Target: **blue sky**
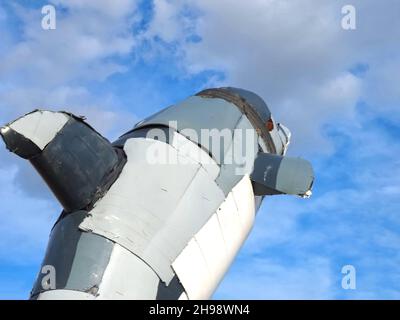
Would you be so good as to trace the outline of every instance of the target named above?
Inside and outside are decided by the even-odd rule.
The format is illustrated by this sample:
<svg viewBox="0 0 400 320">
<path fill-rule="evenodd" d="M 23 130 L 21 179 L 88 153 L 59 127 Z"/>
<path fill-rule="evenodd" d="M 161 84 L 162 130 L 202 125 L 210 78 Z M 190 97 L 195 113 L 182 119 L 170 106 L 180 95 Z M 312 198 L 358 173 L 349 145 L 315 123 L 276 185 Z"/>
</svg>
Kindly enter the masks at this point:
<svg viewBox="0 0 400 320">
<path fill-rule="evenodd" d="M 272 0 L 237 1 L 229 0 L 148 1 L 130 0 L 108 1 L 57 0 L 47 1 L 0 1 L 0 122 L 5 123 L 37 107 L 69 111 L 87 116 L 90 123 L 111 140 L 131 128 L 135 122 L 206 87 L 232 85 L 255 91 L 265 99 L 276 118 L 290 128 L 293 134 L 289 155 L 306 157 L 313 163 L 316 173 L 314 196 L 308 200 L 279 196 L 266 199 L 259 213 L 252 233 L 214 296 L 219 299 L 297 299 L 400 299 L 400 159 L 400 104 L 400 44 L 400 2 L 392 0 L 334 1 L 304 0 L 300 1 Z M 29 165 L 0 148 L 0 299 L 23 299 L 27 297 L 44 252 L 49 232 L 61 208 Z M 57 30 L 45 31 L 41 29 L 41 6 L 49 3 L 55 5 L 57 12 Z M 341 7 L 350 3 L 356 8 L 357 30 L 344 30 L 341 26 Z M 352 291 L 341 289 L 342 267 L 349 264 L 356 268 L 357 289 Z"/>
</svg>

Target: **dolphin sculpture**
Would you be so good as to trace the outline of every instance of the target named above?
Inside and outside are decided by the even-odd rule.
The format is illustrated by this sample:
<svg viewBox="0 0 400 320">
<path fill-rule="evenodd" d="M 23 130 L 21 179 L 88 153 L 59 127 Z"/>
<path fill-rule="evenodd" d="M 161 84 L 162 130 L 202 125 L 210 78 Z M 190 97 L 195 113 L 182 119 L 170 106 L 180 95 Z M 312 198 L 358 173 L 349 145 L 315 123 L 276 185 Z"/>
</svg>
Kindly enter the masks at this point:
<svg viewBox="0 0 400 320">
<path fill-rule="evenodd" d="M 242 89 L 225 87 L 204 90 L 137 123 L 133 129 L 111 143 L 86 123 L 84 118 L 69 113 L 36 110 L 2 127 L 0 133 L 8 149 L 17 155 L 28 160 L 42 177 L 63 207 L 63 211 L 52 229 L 46 253 L 31 293 L 30 299 L 207 299 L 211 297 L 248 235 L 254 223 L 255 215 L 265 196 L 288 194 L 303 197 L 310 197 L 314 176 L 312 166 L 305 159 L 285 157 L 291 134 L 287 128 L 274 120 L 267 105 L 258 95 Z"/>
</svg>

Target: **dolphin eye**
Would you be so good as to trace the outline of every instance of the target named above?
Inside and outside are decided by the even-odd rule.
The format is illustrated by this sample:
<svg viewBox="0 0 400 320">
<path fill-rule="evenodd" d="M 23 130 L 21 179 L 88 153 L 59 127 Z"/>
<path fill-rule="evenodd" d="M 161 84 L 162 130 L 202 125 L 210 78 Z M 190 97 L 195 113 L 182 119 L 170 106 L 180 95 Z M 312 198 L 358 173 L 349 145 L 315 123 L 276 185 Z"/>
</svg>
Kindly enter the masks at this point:
<svg viewBox="0 0 400 320">
<path fill-rule="evenodd" d="M 269 132 L 273 130 L 274 128 L 274 124 L 272 119 L 271 118 L 266 122 L 266 126 Z"/>
</svg>

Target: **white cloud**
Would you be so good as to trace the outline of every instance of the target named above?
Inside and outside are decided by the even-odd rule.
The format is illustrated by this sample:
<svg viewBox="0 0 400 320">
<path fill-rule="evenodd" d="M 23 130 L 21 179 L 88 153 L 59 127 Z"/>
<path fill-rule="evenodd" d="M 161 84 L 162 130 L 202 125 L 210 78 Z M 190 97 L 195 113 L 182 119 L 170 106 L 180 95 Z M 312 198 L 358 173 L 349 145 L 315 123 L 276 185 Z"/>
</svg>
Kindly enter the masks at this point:
<svg viewBox="0 0 400 320">
<path fill-rule="evenodd" d="M 179 11 L 177 7 L 177 2 L 173 2 L 161 0 L 154 0 L 154 16 L 151 23 L 149 30 L 146 31 L 146 36 L 151 38 L 153 36 L 158 36 L 163 40 L 167 42 L 171 42 L 184 35 L 183 32 L 184 31 L 179 16 Z M 178 3 L 182 3 L 179 0 Z"/>
<path fill-rule="evenodd" d="M 399 162 L 397 158 L 399 148 L 380 126 L 371 126 L 372 122 L 364 120 L 363 125 L 355 127 L 350 124 L 346 127 L 341 126 L 337 128 L 346 144 L 339 146 L 332 158 L 328 157 L 319 160 L 314 195 L 309 199 L 301 199 L 284 196 L 276 196 L 266 198 L 256 218 L 254 227 L 241 252 L 237 261 L 214 297 L 235 298 L 258 298 L 289 299 L 293 298 L 364 299 L 398 299 L 400 292 L 399 282 L 400 274 L 398 270 L 400 241 L 398 234 L 400 223 L 398 212 L 400 205 L 398 195 L 400 179 Z M 342 278 L 341 267 L 346 264 L 353 264 L 357 270 L 357 290 L 350 292 L 342 290 L 340 282 Z M 316 265 L 315 261 L 323 262 Z"/>
<path fill-rule="evenodd" d="M 137 119 L 133 114 L 123 110 L 116 96 L 110 92 L 92 92 L 89 81 L 99 83 L 113 74 L 125 71 L 125 67 L 117 59 L 129 56 L 135 45 L 135 40 L 131 29 L 136 19 L 137 2 L 133 0 L 107 1 L 69 1 L 58 0 L 50 2 L 57 6 L 57 29 L 46 31 L 41 28 L 42 17 L 40 7 L 30 9 L 14 3 L 8 9 L 13 11 L 19 18 L 19 29 L 23 34 L 15 35 L 11 28 L 1 28 L 9 40 L 9 47 L 0 50 L 0 120 L 3 124 L 37 108 L 55 110 L 66 110 L 86 117 L 89 123 L 101 133 L 113 140 L 126 130 L 130 129 Z M 28 195 L 48 199 L 49 195 L 45 186 L 33 169 L 29 170 L 28 165 L 11 157 L 8 152 L 2 149 L 0 162 L 2 167 L 7 167 L 14 163 L 19 170 L 14 177 L 16 185 Z M 2 13 L 2 9 L 0 25 L 16 23 Z"/>
<path fill-rule="evenodd" d="M 111 93 L 90 91 L 90 81 L 98 82 L 126 69 L 119 58 L 128 58 L 140 40 L 150 41 L 156 52 L 146 50 L 140 53 L 155 59 L 174 50 L 177 64 L 185 71 L 182 78 L 208 70 L 223 71 L 225 80 L 208 79 L 214 86 L 227 84 L 252 89 L 264 97 L 278 119 L 290 127 L 293 132 L 292 153 L 327 152 L 335 154 L 337 146 L 331 143 L 322 129 L 327 124 L 345 132 L 346 144 L 353 149 L 354 156 L 332 164 L 327 158 L 311 158 L 319 162 L 315 196 L 309 200 L 280 198 L 268 199 L 260 212 L 254 229 L 237 264 L 222 285 L 216 297 L 269 298 L 331 298 L 337 289 L 340 266 L 333 258 L 339 256 L 356 261 L 364 274 L 370 275 L 356 295 L 361 298 L 375 297 L 382 288 L 374 269 L 387 270 L 389 280 L 400 279 L 396 268 L 400 255 L 390 258 L 378 255 L 398 248 L 398 239 L 390 228 L 398 228 L 398 182 L 400 175 L 396 158 L 399 150 L 397 142 L 387 138 L 375 127 L 362 127 L 363 110 L 354 109 L 357 101 L 362 100 L 375 107 L 376 115 L 398 119 L 399 88 L 397 80 L 400 63 L 393 53 L 397 52 L 400 27 L 397 1 L 389 0 L 384 3 L 353 0 L 358 14 L 357 31 L 344 31 L 340 26 L 342 2 L 270 0 L 245 2 L 222 0 L 154 1 L 155 13 L 147 31 L 135 38 L 132 34 L 132 27 L 137 18 L 136 1 L 111 1 L 55 0 L 51 2 L 69 9 L 60 14 L 56 32 L 40 30 L 40 11 L 15 6 L 21 20 L 22 40 L 17 42 L 4 28 L 0 28 L 0 120 L 4 122 L 37 107 L 68 110 L 87 116 L 90 123 L 102 133 L 113 136 L 134 122 L 134 117 L 123 112 L 117 97 Z M 2 199 L 0 217 L 4 241 L 0 246 L 0 259 L 11 259 L 3 254 L 15 247 L 16 257 L 30 255 L 26 261 L 33 261 L 43 249 L 50 226 L 58 214 L 55 202 L 27 198 L 17 192 L 24 190 L 31 195 L 45 194 L 35 173 L 20 165 L 3 150 L 0 155 L 0 182 L 13 188 L 0 191 Z M 319 183 L 333 181 L 343 170 L 350 170 L 350 183 L 344 187 L 338 180 L 330 186 L 317 187 Z M 347 70 L 359 63 L 367 64 L 370 68 L 362 75 L 354 75 Z M 281 261 L 272 255 L 262 258 L 272 250 L 280 250 L 290 255 L 289 260 Z M 385 297 L 395 297 L 399 293 L 386 287 Z M 0 26 L 7 25 L 6 16 L 0 10 Z M 37 213 L 35 217 L 24 211 L 27 205 Z M 313 224 L 306 228 L 302 219 L 312 220 Z M 156 37 L 167 43 L 165 47 L 157 41 Z M 22 197 L 21 208 L 14 205 Z M 195 42 L 190 35 L 199 35 Z M 12 184 L 16 178 L 18 189 Z"/>
<path fill-rule="evenodd" d="M 27 9 L 14 4 L 14 11 L 19 15 L 23 28 L 23 40 L 19 42 L 3 56 L 0 64 L 1 78 L 5 80 L 16 75 L 23 74 L 23 82 L 28 81 L 36 86 L 43 87 L 62 85 L 69 81 L 78 79 L 101 80 L 116 72 L 123 70 L 121 65 L 108 61 L 107 58 L 129 54 L 134 47 L 134 39 L 131 30 L 135 18 L 136 0 L 115 2 L 105 1 L 98 2 L 68 1 L 55 1 L 56 4 L 61 4 L 71 10 L 66 13 L 59 12 L 57 16 L 57 30 L 42 30 L 40 22 L 42 18 L 40 9 Z"/>
<path fill-rule="evenodd" d="M 187 41 L 188 36 L 177 33 L 163 39 L 180 43 L 177 54 L 186 58 L 181 60 L 188 73 L 195 74 L 205 70 L 219 70 L 225 73 L 226 77 L 219 85 L 229 85 L 247 88 L 256 92 L 264 97 L 278 120 L 286 124 L 293 132 L 295 151 L 332 152 L 332 146 L 322 133 L 321 128 L 334 119 L 357 122 L 355 115 L 355 104 L 361 99 L 377 105 L 377 110 L 382 111 L 385 107 L 381 105 L 389 99 L 398 102 L 400 97 L 396 83 L 398 63 L 393 61 L 391 52 L 397 52 L 396 38 L 400 37 L 400 22 L 394 13 L 400 9 L 399 3 L 395 1 L 380 3 L 373 1 L 352 1 L 357 11 L 358 28 L 354 31 L 346 31 L 341 28 L 341 8 L 347 2 L 324 2 L 311 0 L 299 1 L 276 0 L 243 2 L 228 0 L 215 1 L 209 0 L 190 0 L 184 7 L 180 2 L 174 3 L 175 11 L 171 7 L 171 2 L 159 0 L 155 9 L 157 18 L 150 27 L 153 36 L 158 35 L 162 37 L 163 32 L 158 26 L 167 25 L 171 15 L 163 15 L 162 3 L 174 12 L 174 16 L 182 25 L 188 7 L 195 13 L 193 33 L 200 37 L 200 41 Z M 368 64 L 370 68 L 365 78 L 357 78 L 347 71 L 360 63 Z"/>
<path fill-rule="evenodd" d="M 0 183 L 3 187 L 0 190 L 0 197 L 2 200 L 0 210 L 0 232 L 2 236 L 2 240 L 0 243 L 0 261 L 11 263 L 18 265 L 28 265 L 34 262 L 39 262 L 40 258 L 39 252 L 43 254 L 51 227 L 54 223 L 56 218 L 61 211 L 60 207 L 54 203 L 46 200 L 40 200 L 24 196 L 17 187 L 13 185 L 13 180 L 18 171 L 16 167 L 9 167 L 6 169 L 0 169 Z"/>
</svg>

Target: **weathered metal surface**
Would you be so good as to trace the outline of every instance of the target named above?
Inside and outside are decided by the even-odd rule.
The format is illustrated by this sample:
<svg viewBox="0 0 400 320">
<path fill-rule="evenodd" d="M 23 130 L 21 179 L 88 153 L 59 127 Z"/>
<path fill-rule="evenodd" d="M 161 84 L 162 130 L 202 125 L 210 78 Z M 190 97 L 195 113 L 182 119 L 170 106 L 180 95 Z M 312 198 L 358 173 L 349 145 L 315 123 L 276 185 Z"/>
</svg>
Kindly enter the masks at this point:
<svg viewBox="0 0 400 320">
<path fill-rule="evenodd" d="M 236 255 L 247 236 L 253 224 L 255 215 L 255 211 L 252 186 L 248 174 L 242 178 L 242 179 L 233 189 L 226 199 L 198 232 L 192 238 L 182 252 L 172 264 L 173 268 L 182 284 L 189 299 L 205 299 L 209 298 L 216 288 Z"/>
<path fill-rule="evenodd" d="M 9 124 L 9 127 L 33 142 L 41 151 L 46 147 L 49 142 L 51 142 L 58 133 L 67 123 L 70 117 L 70 116 L 64 113 L 38 110 L 36 110 L 24 116 Z"/>
<path fill-rule="evenodd" d="M 65 209 L 53 228 L 43 265 L 53 266 L 57 272 L 56 289 L 47 291 L 42 286 L 43 275 L 40 273 L 32 292 L 32 299 L 205 299 L 210 297 L 244 242 L 254 223 L 255 212 L 260 206 L 265 195 L 288 193 L 303 196 L 310 196 L 314 177 L 311 165 L 304 160 L 283 157 L 290 141 L 290 131 L 274 120 L 265 102 L 256 94 L 238 88 L 219 88 L 205 90 L 138 123 L 135 128 L 111 144 L 80 118 L 65 112 L 57 113 L 37 110 L 1 128 L 0 132 L 8 149 L 20 156 L 30 160 L 63 205 Z M 245 131 L 251 132 L 248 140 Z"/>
<path fill-rule="evenodd" d="M 168 284 L 175 275 L 170 265 L 196 231 L 200 229 L 219 205 L 224 199 L 223 193 L 199 162 L 182 154 L 170 145 L 156 140 L 141 138 L 134 138 L 126 141 L 124 148 L 128 160 L 119 178 L 110 189 L 106 196 L 98 201 L 89 215 L 80 226 L 82 230 L 89 230 L 116 242 L 138 256 L 153 268 L 162 281 Z M 153 152 L 158 155 L 160 160 L 170 157 L 170 161 L 176 158 L 178 162 L 152 163 L 148 158 L 152 156 Z"/>
<path fill-rule="evenodd" d="M 56 273 L 55 276 L 56 281 L 55 288 L 82 291 L 95 295 L 101 282 L 103 274 L 108 264 L 113 247 L 113 243 L 105 238 L 92 233 L 83 232 L 79 229 L 79 225 L 88 213 L 84 211 L 79 211 L 69 215 L 56 224 L 52 231 L 45 257 L 41 266 L 53 266 Z M 31 295 L 34 296 L 44 291 L 42 284 L 42 279 L 46 274 L 39 272 L 36 282 L 32 291 Z"/>
<path fill-rule="evenodd" d="M 219 164 L 223 162 L 223 156 L 230 146 L 233 136 L 232 130 L 236 125 L 242 115 L 240 111 L 232 104 L 222 99 L 214 99 L 192 96 L 180 103 L 170 107 L 138 123 L 136 128 L 152 125 L 163 125 L 171 127 L 195 143 L 200 145 L 211 153 L 213 157 Z M 217 148 L 214 146 L 217 142 L 221 146 Z M 213 129 L 215 133 L 208 134 L 208 132 Z M 223 139 L 220 139 L 220 133 L 223 133 Z"/>
<path fill-rule="evenodd" d="M 220 188 L 224 191 L 225 195 L 229 194 L 234 186 L 242 179 L 244 175 L 249 174 L 253 171 L 254 161 L 259 151 L 259 144 L 258 146 L 259 139 L 256 132 L 247 117 L 243 115 L 238 122 L 233 130 L 234 130 L 234 137 L 231 144 L 226 152 L 224 156 L 225 162 L 221 164 L 221 168 L 220 173 L 216 180 L 216 181 Z"/>
<path fill-rule="evenodd" d="M 298 195 L 304 197 L 311 195 L 311 190 L 314 179 L 314 175 L 311 164 L 307 161 L 299 158 L 284 157 L 265 153 L 260 153 L 255 162 L 254 170 L 251 177 L 255 185 L 255 195 L 262 195 L 285 194 Z"/>
<path fill-rule="evenodd" d="M 207 98 L 223 99 L 235 105 L 242 113 L 246 115 L 252 124 L 264 141 L 268 148 L 268 152 L 272 153 L 276 153 L 276 148 L 273 142 L 270 134 L 266 126 L 266 122 L 270 119 L 270 112 L 264 101 L 259 97 L 253 93 L 245 90 L 227 87 L 229 88 L 219 88 L 207 89 L 200 92 L 196 95 Z"/>
</svg>

